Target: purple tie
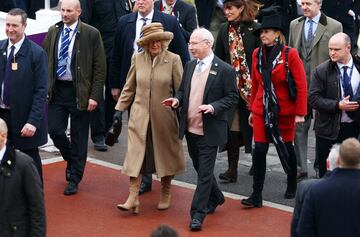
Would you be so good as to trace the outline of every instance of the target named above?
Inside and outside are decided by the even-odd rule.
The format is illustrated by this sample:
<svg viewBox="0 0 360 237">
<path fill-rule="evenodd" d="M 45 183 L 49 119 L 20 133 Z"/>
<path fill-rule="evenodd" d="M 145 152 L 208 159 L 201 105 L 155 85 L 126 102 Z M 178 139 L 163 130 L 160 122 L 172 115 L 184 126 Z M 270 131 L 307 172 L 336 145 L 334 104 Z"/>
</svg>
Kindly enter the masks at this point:
<svg viewBox="0 0 360 237">
<path fill-rule="evenodd" d="M 5 106 L 9 107 L 10 103 L 10 97 L 9 93 L 10 87 L 10 75 L 12 68 L 11 69 L 12 65 L 11 64 L 14 57 L 14 53 L 15 47 L 13 44 L 11 47 L 11 50 L 7 60 L 4 77 L 3 86 L 3 102 Z"/>
</svg>

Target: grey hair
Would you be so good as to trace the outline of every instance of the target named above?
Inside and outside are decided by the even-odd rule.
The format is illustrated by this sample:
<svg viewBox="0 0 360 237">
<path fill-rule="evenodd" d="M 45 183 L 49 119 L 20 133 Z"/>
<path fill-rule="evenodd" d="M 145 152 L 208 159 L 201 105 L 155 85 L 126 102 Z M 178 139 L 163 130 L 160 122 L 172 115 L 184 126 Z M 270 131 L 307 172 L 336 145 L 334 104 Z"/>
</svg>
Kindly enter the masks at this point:
<svg viewBox="0 0 360 237">
<path fill-rule="evenodd" d="M 213 46 L 214 42 L 214 38 L 211 32 L 205 28 L 201 27 L 199 27 L 195 29 L 192 33 L 193 34 L 199 34 L 203 40 L 207 40 L 210 43 L 211 47 Z"/>
<path fill-rule="evenodd" d="M 334 144 L 330 150 L 329 154 L 327 158 L 328 162 L 328 170 L 332 171 L 333 169 L 337 168 L 337 159 L 339 155 L 340 149 L 340 144 Z"/>
</svg>

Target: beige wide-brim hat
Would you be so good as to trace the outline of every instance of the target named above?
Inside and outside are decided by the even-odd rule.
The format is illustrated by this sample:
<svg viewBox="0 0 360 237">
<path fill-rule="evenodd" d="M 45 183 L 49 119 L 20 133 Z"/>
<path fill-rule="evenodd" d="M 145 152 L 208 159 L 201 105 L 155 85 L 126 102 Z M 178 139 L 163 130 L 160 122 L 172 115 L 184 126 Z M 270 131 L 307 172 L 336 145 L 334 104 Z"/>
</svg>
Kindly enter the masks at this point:
<svg viewBox="0 0 360 237">
<path fill-rule="evenodd" d="M 157 23 L 152 23 L 147 25 L 142 28 L 143 37 L 140 38 L 137 42 L 137 44 L 141 47 L 142 47 L 146 46 L 149 42 L 154 41 L 159 41 L 157 40 L 164 41 L 168 41 L 168 44 L 173 38 L 173 34 L 172 32 L 164 31 L 163 27 L 161 23 L 155 22 Z"/>
</svg>

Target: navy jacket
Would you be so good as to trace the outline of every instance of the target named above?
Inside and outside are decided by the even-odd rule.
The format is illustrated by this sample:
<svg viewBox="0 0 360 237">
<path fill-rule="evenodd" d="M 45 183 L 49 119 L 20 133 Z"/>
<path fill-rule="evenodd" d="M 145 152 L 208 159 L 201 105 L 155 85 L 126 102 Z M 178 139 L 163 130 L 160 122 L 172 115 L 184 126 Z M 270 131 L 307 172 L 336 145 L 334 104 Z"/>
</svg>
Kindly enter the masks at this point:
<svg viewBox="0 0 360 237">
<path fill-rule="evenodd" d="M 11 127 L 13 143 L 16 149 L 30 149 L 39 147 L 47 142 L 47 124 L 45 120 L 45 109 L 47 93 L 48 70 L 47 65 L 47 56 L 44 50 L 26 37 L 20 49 L 15 56 L 18 66 L 18 70 L 10 72 L 10 108 L 12 123 L 7 125 Z M 4 73 L 7 60 L 7 52 L 8 40 L 0 40 L 0 85 L 3 83 Z M 33 137 L 20 137 L 20 131 L 26 123 L 30 123 L 37 128 Z"/>
<path fill-rule="evenodd" d="M 197 23 L 196 12 L 195 7 L 181 0 L 177 0 L 173 9 L 174 16 L 176 17 L 179 22 L 186 41 L 187 42 L 189 42 L 189 39 L 191 34 L 193 30 L 197 28 L 198 24 Z M 161 11 L 162 0 L 161 2 L 161 0 L 154 2 L 154 8 Z"/>
<path fill-rule="evenodd" d="M 335 168 L 332 172 L 326 179 L 323 179 L 312 185 L 305 198 L 301 214 L 298 228 L 299 236 L 304 237 L 316 236 L 319 237 L 336 237 L 341 236 L 352 237 L 356 237 L 360 236 L 360 227 L 359 223 L 360 217 L 360 169 L 351 169 Z"/>
<path fill-rule="evenodd" d="M 133 52 L 133 44 L 135 39 L 136 29 L 137 13 L 134 12 L 121 17 L 116 30 L 112 57 L 110 63 L 110 88 L 118 88 L 122 89 L 125 83 L 128 71 L 131 64 L 131 59 Z M 161 22 L 165 31 L 169 31 L 173 33 L 174 37 L 169 46 L 169 51 L 178 54 L 181 58 L 183 65 L 190 60 L 188 48 L 178 22 L 174 16 L 171 16 L 154 9 L 153 22 Z"/>
<path fill-rule="evenodd" d="M 41 180 L 33 160 L 26 154 L 16 151 L 11 148 L 7 148 L 3 158 L 0 164 L 0 188 L 1 192 L 0 199 L 0 237 L 46 237 L 45 207 Z"/>
</svg>

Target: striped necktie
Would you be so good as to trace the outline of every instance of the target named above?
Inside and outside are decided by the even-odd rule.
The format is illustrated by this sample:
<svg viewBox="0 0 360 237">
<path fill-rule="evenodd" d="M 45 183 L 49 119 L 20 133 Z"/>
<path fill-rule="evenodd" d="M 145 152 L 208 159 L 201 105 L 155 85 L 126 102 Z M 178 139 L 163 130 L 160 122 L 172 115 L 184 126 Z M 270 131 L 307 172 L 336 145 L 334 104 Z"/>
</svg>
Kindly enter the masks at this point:
<svg viewBox="0 0 360 237">
<path fill-rule="evenodd" d="M 144 36 L 144 32 L 142 30 L 143 28 L 147 23 L 148 18 L 141 18 L 141 19 L 143 22 L 143 24 L 141 28 L 139 39 L 143 37 Z M 143 50 L 143 48 L 142 47 L 138 47 L 138 53 L 142 52 Z"/>
<path fill-rule="evenodd" d="M 307 42 L 312 42 L 313 38 L 314 38 L 313 31 L 313 20 L 309 20 L 309 22 L 308 20 L 309 26 L 307 34 Z"/>
<path fill-rule="evenodd" d="M 61 45 L 59 53 L 58 62 L 57 72 L 58 78 L 60 78 L 65 75 L 67 66 L 68 52 L 69 47 L 71 39 L 69 38 L 71 29 L 66 27 L 63 32 L 61 38 Z"/>
</svg>

